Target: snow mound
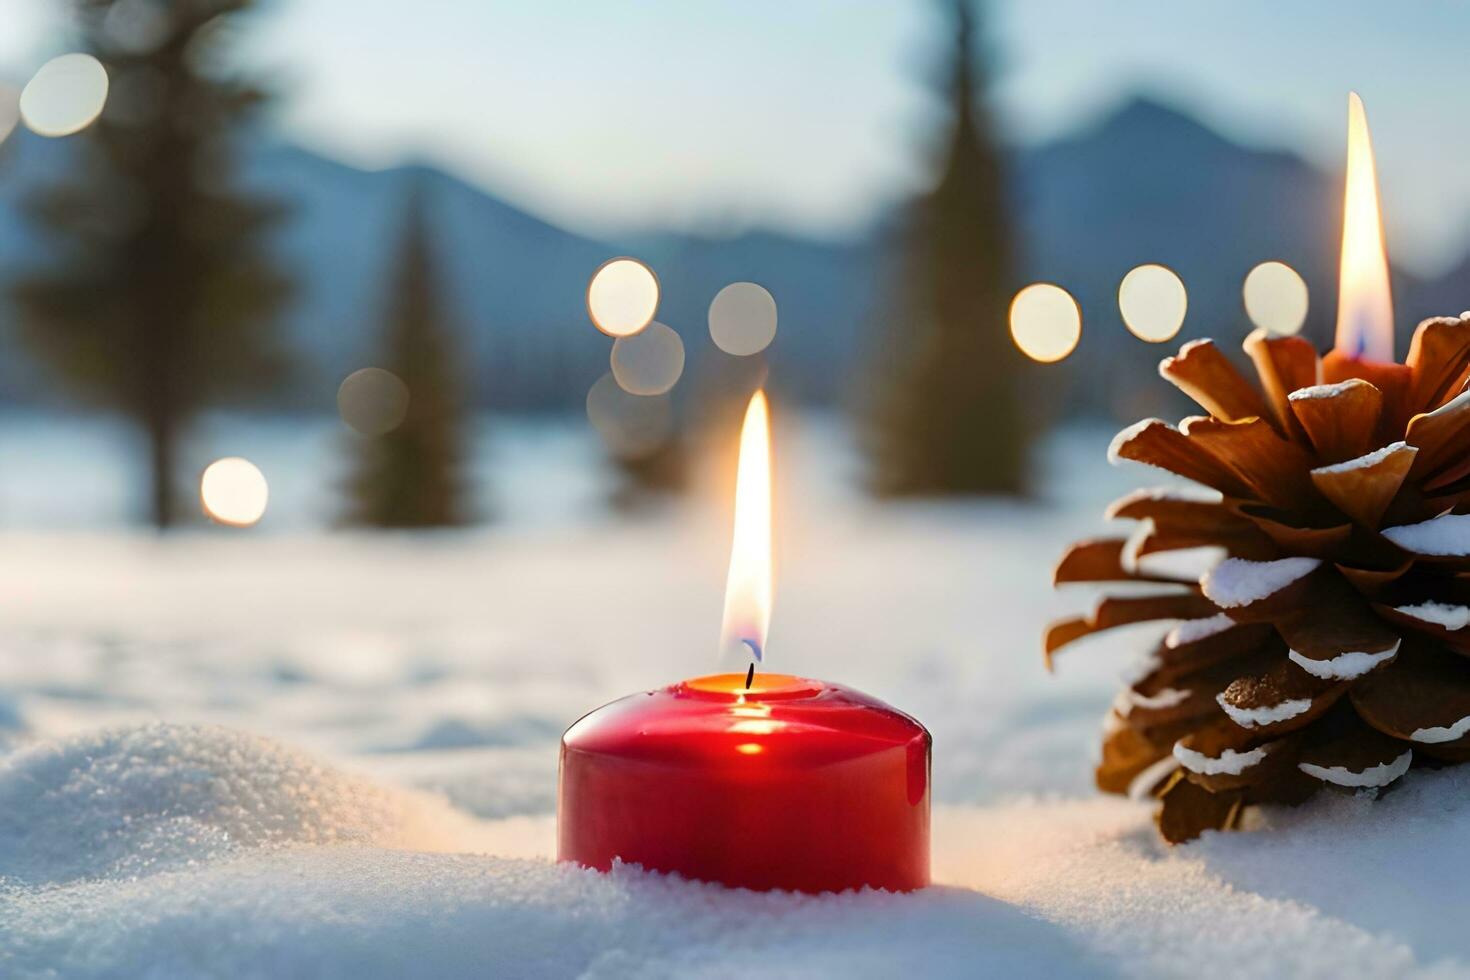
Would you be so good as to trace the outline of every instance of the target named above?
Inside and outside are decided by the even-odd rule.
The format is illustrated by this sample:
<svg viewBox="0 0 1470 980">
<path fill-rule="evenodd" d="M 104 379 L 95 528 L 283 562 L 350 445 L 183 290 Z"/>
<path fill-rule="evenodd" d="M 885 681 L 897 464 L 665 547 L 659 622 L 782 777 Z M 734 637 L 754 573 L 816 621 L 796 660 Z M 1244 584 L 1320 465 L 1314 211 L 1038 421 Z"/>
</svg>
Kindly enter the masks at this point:
<svg viewBox="0 0 1470 980">
<path fill-rule="evenodd" d="M 256 848 L 353 842 L 393 848 L 441 850 L 452 846 L 466 819 L 430 797 L 382 788 L 365 779 L 327 768 L 307 755 L 262 737 L 216 727 L 152 724 L 37 745 L 0 759 L 0 878 L 29 884 L 60 883 L 95 877 L 135 876 Z"/>
<path fill-rule="evenodd" d="M 414 977 L 544 980 L 711 977 L 1106 976 L 1106 965 L 1059 929 L 995 898 L 968 889 L 941 887 L 910 895 L 864 892 L 821 897 L 736 891 L 618 866 L 608 875 L 546 861 L 388 851 L 351 847 L 268 854 L 117 883 L 85 883 L 7 911 L 0 895 L 0 919 L 11 927 L 11 962 L 76 978 L 130 976 L 306 977 L 351 980 Z"/>
<path fill-rule="evenodd" d="M 895 975 L 961 976 L 976 968 L 997 975 L 1093 975 L 1106 968 L 1097 955 L 1025 912 L 971 889 L 938 886 L 909 896 L 868 891 L 822 896 L 737 891 L 619 866 L 609 875 L 548 861 L 554 819 L 540 816 L 480 825 L 431 800 L 345 774 L 270 740 L 221 728 L 150 725 L 35 746 L 0 762 L 0 973 L 7 977 L 183 976 L 369 978 L 405 976 L 555 978 Z M 432 853 L 491 849 L 496 855 Z"/>
<path fill-rule="evenodd" d="M 151 726 L 32 748 L 2 763 L 0 795 L 6 822 L 0 840 L 0 972 L 9 977 L 183 976 L 373 978 L 402 976 L 556 978 L 992 976 L 1465 976 L 1461 902 L 1422 900 L 1425 895 L 1457 896 L 1470 866 L 1459 843 L 1470 830 L 1470 769 L 1412 774 L 1379 802 L 1326 794 L 1299 810 L 1270 810 L 1259 833 L 1207 834 L 1194 844 L 1170 849 L 1158 841 L 1146 806 L 1100 797 L 937 808 L 934 887 L 909 895 L 863 892 L 816 896 L 730 890 L 619 866 L 606 875 L 549 861 L 554 818 L 548 815 L 477 824 L 431 801 L 344 774 L 270 741 L 221 729 Z"/>
</svg>

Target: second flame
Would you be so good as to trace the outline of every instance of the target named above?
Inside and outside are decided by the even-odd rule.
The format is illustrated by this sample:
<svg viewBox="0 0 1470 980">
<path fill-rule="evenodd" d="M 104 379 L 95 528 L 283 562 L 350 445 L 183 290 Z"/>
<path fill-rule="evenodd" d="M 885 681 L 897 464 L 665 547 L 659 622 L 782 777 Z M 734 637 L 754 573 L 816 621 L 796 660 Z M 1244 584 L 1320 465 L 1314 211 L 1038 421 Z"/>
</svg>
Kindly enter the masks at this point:
<svg viewBox="0 0 1470 980">
<path fill-rule="evenodd" d="M 772 492 L 768 403 L 763 390 L 757 390 L 747 407 L 741 433 L 735 500 L 733 539 L 725 597 L 720 643 L 721 656 L 750 657 L 757 661 L 763 660 L 772 603 L 772 543 L 771 500 Z"/>
<path fill-rule="evenodd" d="M 1357 93 L 1350 93 L 1346 183 L 1339 281 L 1339 296 L 1335 346 L 1341 354 L 1370 361 L 1389 362 L 1394 360 L 1393 318 L 1388 264 L 1385 248 L 1372 144 L 1363 103 Z"/>
</svg>

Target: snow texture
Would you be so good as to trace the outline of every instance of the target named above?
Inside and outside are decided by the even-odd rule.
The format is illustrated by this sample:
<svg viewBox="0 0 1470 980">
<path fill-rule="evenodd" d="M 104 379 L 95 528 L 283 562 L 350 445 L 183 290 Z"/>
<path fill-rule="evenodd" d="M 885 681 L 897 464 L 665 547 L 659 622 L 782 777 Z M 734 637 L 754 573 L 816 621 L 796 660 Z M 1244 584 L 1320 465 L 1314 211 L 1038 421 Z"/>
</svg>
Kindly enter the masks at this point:
<svg viewBox="0 0 1470 980">
<path fill-rule="evenodd" d="M 1158 487 L 1142 488 L 1131 492 L 1111 503 L 1105 511 L 1105 516 L 1109 519 L 1115 519 L 1120 511 L 1133 504 L 1145 501 L 1174 501 L 1194 503 L 1219 503 L 1223 496 L 1217 491 L 1208 488 L 1188 486 L 1179 487 Z"/>
<path fill-rule="evenodd" d="M 1431 744 L 1455 741 L 1470 733 L 1470 715 L 1446 727 L 1433 727 L 1417 729 L 1410 735 L 1410 739 L 1417 742 Z"/>
<path fill-rule="evenodd" d="M 1135 707 L 1150 709 L 1165 709 L 1181 703 L 1190 697 L 1191 691 L 1166 688 L 1151 696 L 1140 694 L 1130 688 L 1119 691 L 1111 706 L 1118 716 L 1126 718 Z"/>
<path fill-rule="evenodd" d="M 1396 656 L 1400 644 L 1396 641 L 1391 648 L 1378 652 L 1347 651 L 1327 660 L 1319 660 L 1307 657 L 1294 650 L 1287 651 L 1289 658 L 1308 673 L 1323 679 L 1345 680 L 1362 676 Z"/>
<path fill-rule="evenodd" d="M 1180 432 L 1186 435 L 1190 435 L 1195 426 L 1211 424 L 1215 421 L 1212 416 L 1206 415 L 1192 415 L 1184 418 L 1180 421 L 1177 427 Z"/>
<path fill-rule="evenodd" d="M 1322 474 L 1337 474 L 1371 468 L 1407 446 L 1405 442 L 1399 441 L 1368 453 L 1339 463 L 1316 468 L 1311 472 Z"/>
<path fill-rule="evenodd" d="M 728 548 L 728 510 L 699 504 L 621 524 L 593 515 L 549 520 L 546 487 L 594 486 L 595 451 L 539 462 L 522 432 L 496 428 L 496 444 L 547 481 L 495 487 L 497 510 L 515 521 L 463 534 L 361 536 L 311 530 L 313 490 L 288 478 L 335 451 L 336 420 L 312 434 L 287 427 L 240 437 L 272 481 L 273 511 L 259 531 L 155 535 L 103 529 L 62 533 L 0 528 L 0 639 L 0 975 L 9 980 L 116 978 L 715 978 L 1062 977 L 1470 977 L 1470 939 L 1461 922 L 1470 862 L 1470 767 L 1410 772 L 1378 802 L 1326 793 L 1301 808 L 1262 811 L 1256 829 L 1171 848 L 1158 842 L 1149 804 L 1096 793 L 1089 764 L 1123 657 L 1157 643 L 1157 624 L 1113 630 L 1047 675 L 1034 651 L 1041 624 L 1086 600 L 1048 589 L 1048 567 L 1067 542 L 1095 531 L 1099 512 L 1139 474 L 1101 466 L 1106 433 L 1062 434 L 1051 457 L 1053 498 L 1036 504 L 971 503 L 873 507 L 837 486 L 855 468 L 828 431 L 776 431 L 783 554 L 770 649 L 772 667 L 840 680 L 910 711 L 934 732 L 934 887 L 916 894 L 756 895 L 621 867 L 604 875 L 553 863 L 557 734 L 597 703 L 711 668 Z M 96 439 L 72 469 L 12 468 L 0 520 L 35 507 L 76 515 L 95 508 L 57 493 L 110 493 L 125 482 L 92 452 L 117 440 Z M 39 444 L 11 428 L 0 447 Z"/>
<path fill-rule="evenodd" d="M 1157 530 L 1156 523 L 1151 517 L 1139 522 L 1129 535 L 1120 553 L 1119 562 L 1123 569 L 1131 573 L 1139 573 L 1141 561 L 1140 551 Z"/>
<path fill-rule="evenodd" d="M 1176 743 L 1173 749 L 1173 754 L 1180 764 L 1191 771 L 1205 775 L 1238 775 L 1247 769 L 1260 763 L 1265 759 L 1270 750 L 1269 746 L 1260 746 L 1246 751 L 1224 750 L 1219 757 L 1212 757 L 1186 747 L 1180 743 Z"/>
<path fill-rule="evenodd" d="M 1147 709 L 1162 709 L 1169 708 L 1188 700 L 1191 694 L 1189 690 L 1166 688 L 1153 695 L 1142 695 L 1130 689 L 1125 692 L 1127 702 L 1130 707 L 1139 707 Z M 1119 712 L 1126 715 L 1128 712 Z"/>
<path fill-rule="evenodd" d="M 1270 561 L 1253 561 L 1236 558 L 1229 558 L 1221 562 L 1202 577 L 1201 584 L 1205 596 L 1222 608 L 1236 608 L 1248 605 L 1272 595 L 1316 570 L 1322 564 L 1318 558 L 1292 557 Z"/>
<path fill-rule="evenodd" d="M 1217 702 L 1229 717 L 1239 725 L 1246 728 L 1262 727 L 1283 722 L 1299 715 L 1310 709 L 1312 703 L 1311 699 L 1287 699 L 1273 705 L 1250 708 L 1243 708 L 1226 701 L 1223 692 L 1216 697 Z"/>
<path fill-rule="evenodd" d="M 1288 396 L 1289 401 L 1303 401 L 1333 398 L 1361 384 L 1359 379 L 1349 379 L 1341 382 L 1308 386 L 1292 391 Z"/>
<path fill-rule="evenodd" d="M 1169 371 L 1176 360 L 1184 358 L 1195 348 L 1213 343 L 1212 338 L 1197 338 L 1183 344 L 1176 355 L 1167 356 L 1159 362 L 1158 369 L 1159 375 L 1169 381 Z"/>
<path fill-rule="evenodd" d="M 1114 465 L 1120 465 L 1127 461 L 1121 455 L 1122 448 L 1144 431 L 1154 425 L 1168 425 L 1163 420 L 1156 418 L 1146 418 L 1128 426 L 1116 434 L 1109 446 L 1107 456 L 1110 463 Z"/>
<path fill-rule="evenodd" d="M 1438 625 L 1449 631 L 1458 631 L 1470 625 L 1470 607 L 1454 604 L 1450 604 L 1428 601 L 1423 603 L 1396 607 L 1396 611 L 1423 622 Z"/>
<path fill-rule="evenodd" d="M 1395 781 L 1407 772 L 1412 761 L 1413 751 L 1409 750 L 1390 762 L 1384 763 L 1359 771 L 1354 771 L 1342 766 L 1325 767 L 1303 762 L 1297 767 L 1303 772 L 1318 779 L 1348 788 L 1379 788 Z"/>
<path fill-rule="evenodd" d="M 1164 642 L 1167 647 L 1174 648 L 1201 640 L 1233 628 L 1237 623 L 1227 614 L 1222 613 L 1209 617 L 1182 621 L 1166 634 Z"/>
<path fill-rule="evenodd" d="M 1440 417 L 1454 415 L 1465 407 L 1466 403 L 1470 401 L 1470 389 L 1464 389 L 1452 399 L 1427 414 L 1430 417 Z"/>
<path fill-rule="evenodd" d="M 1136 801 L 1149 799 L 1152 792 L 1165 778 L 1179 768 L 1179 761 L 1169 754 L 1146 768 L 1130 782 L 1126 795 L 1131 799 Z"/>
<path fill-rule="evenodd" d="M 1470 515 L 1445 514 L 1416 524 L 1385 528 L 1382 534 L 1395 544 L 1411 553 L 1429 556 L 1454 557 L 1470 556 Z"/>
<path fill-rule="evenodd" d="M 1163 663 L 1154 651 L 1148 651 L 1135 657 L 1120 673 L 1119 680 L 1130 688 L 1143 680 Z"/>
</svg>

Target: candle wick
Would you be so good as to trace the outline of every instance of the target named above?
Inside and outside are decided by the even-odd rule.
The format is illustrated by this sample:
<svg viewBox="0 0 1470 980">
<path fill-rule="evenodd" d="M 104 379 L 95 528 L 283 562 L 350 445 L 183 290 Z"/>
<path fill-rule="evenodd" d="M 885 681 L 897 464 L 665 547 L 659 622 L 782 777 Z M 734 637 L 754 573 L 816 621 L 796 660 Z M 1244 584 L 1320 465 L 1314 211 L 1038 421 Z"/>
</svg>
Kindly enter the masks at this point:
<svg viewBox="0 0 1470 980">
<path fill-rule="evenodd" d="M 752 684 L 755 670 L 755 664 L 751 662 L 746 676 L 745 687 L 748 691 Z"/>
</svg>

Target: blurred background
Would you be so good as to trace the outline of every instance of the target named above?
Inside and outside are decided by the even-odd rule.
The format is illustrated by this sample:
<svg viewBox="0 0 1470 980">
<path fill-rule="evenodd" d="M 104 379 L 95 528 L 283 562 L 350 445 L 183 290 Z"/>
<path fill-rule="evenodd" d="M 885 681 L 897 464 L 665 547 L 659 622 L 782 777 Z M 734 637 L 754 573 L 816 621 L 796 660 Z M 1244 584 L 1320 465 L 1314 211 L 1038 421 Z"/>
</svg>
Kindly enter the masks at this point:
<svg viewBox="0 0 1470 980">
<path fill-rule="evenodd" d="M 1258 2 L 855 0 L 549 3 L 460 0 L 3 0 L 0 30 L 0 748 L 141 720 L 224 724 L 284 739 L 447 797 L 477 816 L 550 819 L 560 731 L 597 703 L 716 668 L 741 411 L 757 385 L 772 396 L 776 575 L 768 668 L 845 682 L 913 712 L 934 732 L 936 800 L 970 803 L 1032 792 L 1089 794 L 1097 723 L 1115 693 L 1118 657 L 1069 653 L 1053 677 L 1040 664 L 1043 624 L 1087 601 L 1050 590 L 1051 563 L 1070 540 L 1102 532 L 1105 502 L 1160 475 L 1106 465 L 1111 434 L 1144 414 L 1174 420 L 1194 410 L 1155 370 L 1186 339 L 1211 336 L 1232 354 L 1253 326 L 1331 341 L 1348 91 L 1360 91 L 1373 121 L 1402 355 L 1416 320 L 1469 307 L 1470 148 L 1460 67 L 1470 7 Z M 1126 628 L 1096 646 L 1146 649 Z"/>
<path fill-rule="evenodd" d="M 644 513 L 706 487 L 727 505 L 738 409 L 764 383 L 814 482 L 873 497 L 1047 494 L 1047 453 L 1101 452 L 1100 442 L 1055 435 L 1186 410 L 1154 377 L 1153 364 L 1185 338 L 1213 336 L 1232 349 L 1252 325 L 1241 296 L 1247 273 L 1272 259 L 1297 270 L 1310 292 L 1304 316 L 1285 272 L 1254 318 L 1326 342 L 1334 310 L 1345 92 L 1362 92 L 1374 123 L 1401 338 L 1418 318 L 1464 307 L 1470 182 L 1455 66 L 1470 11 L 1434 4 L 1407 26 L 1388 8 L 1274 4 L 856 2 L 536 4 L 425 0 L 408 13 L 390 0 L 7 0 L 0 24 L 0 528 L 202 525 L 200 473 L 221 456 L 250 461 L 215 473 L 217 522 L 291 528 L 567 524 Z M 1006 318 L 1017 289 L 1037 280 L 1065 287 L 1081 309 L 1081 342 L 1064 361 L 1035 365 L 1016 349 Z M 657 276 L 656 326 L 617 343 L 594 327 L 588 282 L 614 256 L 634 256 Z M 1123 322 L 1118 285 L 1131 268 L 1166 266 L 1154 307 L 1188 289 L 1181 329 L 1166 308 Z M 262 473 L 270 505 L 254 506 Z"/>
</svg>

